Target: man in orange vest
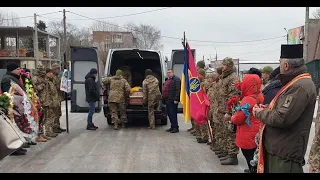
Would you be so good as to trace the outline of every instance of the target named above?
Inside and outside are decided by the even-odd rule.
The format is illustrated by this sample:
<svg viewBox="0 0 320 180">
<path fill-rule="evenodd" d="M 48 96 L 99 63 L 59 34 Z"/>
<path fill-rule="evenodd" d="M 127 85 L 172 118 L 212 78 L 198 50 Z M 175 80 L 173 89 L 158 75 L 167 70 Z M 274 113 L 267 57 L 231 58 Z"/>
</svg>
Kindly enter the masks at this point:
<svg viewBox="0 0 320 180">
<path fill-rule="evenodd" d="M 310 130 L 312 123 L 313 117 L 317 94 L 315 85 L 310 76 L 304 63 L 303 54 L 303 47 L 302 43 L 297 45 L 282 45 L 281 49 L 280 66 L 280 73 L 279 77 L 283 86 L 271 102 L 267 105 L 254 106 L 253 112 L 258 119 L 266 125 L 262 126 L 259 145 L 259 157 L 257 171 L 259 173 L 303 173 L 304 159 L 308 142 Z"/>
</svg>

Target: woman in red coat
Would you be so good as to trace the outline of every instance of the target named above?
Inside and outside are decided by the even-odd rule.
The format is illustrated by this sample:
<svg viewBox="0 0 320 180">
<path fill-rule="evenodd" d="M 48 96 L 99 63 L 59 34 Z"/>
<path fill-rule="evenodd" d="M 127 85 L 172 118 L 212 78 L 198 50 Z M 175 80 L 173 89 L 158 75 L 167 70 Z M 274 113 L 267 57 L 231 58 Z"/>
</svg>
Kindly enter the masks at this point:
<svg viewBox="0 0 320 180">
<path fill-rule="evenodd" d="M 249 169 L 249 171 L 253 173 L 257 171 L 251 166 L 250 161 L 253 159 L 254 153 L 257 147 L 255 140 L 255 137 L 258 132 L 261 125 L 262 125 L 260 121 L 252 114 L 252 110 L 254 105 L 263 103 L 264 99 L 263 95 L 261 91 L 261 81 L 259 76 L 255 74 L 248 74 L 244 76 L 243 81 L 237 84 L 237 88 L 241 90 L 241 100 L 239 105 L 235 109 L 235 113 L 232 117 L 231 120 L 234 125 L 236 125 L 236 144 L 241 150 L 246 159 Z"/>
</svg>

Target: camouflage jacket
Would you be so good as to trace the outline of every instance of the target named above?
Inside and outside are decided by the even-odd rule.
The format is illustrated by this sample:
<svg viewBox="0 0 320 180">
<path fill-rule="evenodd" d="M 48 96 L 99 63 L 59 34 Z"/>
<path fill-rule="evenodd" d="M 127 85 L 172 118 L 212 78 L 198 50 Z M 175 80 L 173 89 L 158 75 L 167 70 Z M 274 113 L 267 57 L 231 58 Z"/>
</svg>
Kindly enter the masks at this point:
<svg viewBox="0 0 320 180">
<path fill-rule="evenodd" d="M 37 95 L 39 99 L 41 104 L 43 103 L 46 95 L 47 94 L 46 89 L 46 83 L 45 76 L 46 78 L 46 73 L 45 69 L 41 68 L 37 68 L 34 75 L 31 80 L 34 88 L 34 90 Z"/>
<path fill-rule="evenodd" d="M 142 84 L 143 88 L 143 99 L 144 103 L 147 103 L 148 101 L 148 105 L 155 105 L 161 98 L 161 93 L 159 87 L 159 82 L 156 77 L 152 76 L 153 75 L 148 75 L 145 80 L 144 80 Z"/>
<path fill-rule="evenodd" d="M 108 102 L 124 103 L 129 94 L 130 90 L 130 86 L 126 80 L 121 76 L 111 76 L 113 77 L 108 77 L 104 78 L 103 82 L 106 86 L 106 84 L 110 84 L 110 89 L 109 93 Z"/>
<path fill-rule="evenodd" d="M 312 145 L 310 150 L 309 159 L 309 163 L 311 168 L 310 168 L 312 173 L 320 173 L 320 128 L 320 119 L 318 118 L 315 124 L 315 134 Z"/>
<path fill-rule="evenodd" d="M 201 81 L 201 85 L 203 88 L 206 94 L 207 94 L 208 90 L 210 86 L 209 81 L 208 83 L 207 79 L 205 79 Z"/>
<path fill-rule="evenodd" d="M 214 108 L 215 96 L 216 86 L 216 82 L 212 82 L 214 83 L 208 83 L 207 86 L 207 96 L 210 102 L 210 109 L 213 109 Z"/>
<path fill-rule="evenodd" d="M 59 75 L 55 75 L 54 73 L 53 77 L 53 81 L 57 89 L 59 99 L 61 100 L 59 101 L 63 101 L 64 99 L 64 95 L 62 91 L 60 89 L 61 81 L 61 77 L 60 79 Z"/>
<path fill-rule="evenodd" d="M 238 95 L 239 91 L 235 88 L 235 84 L 240 81 L 239 80 L 239 79 L 234 71 L 230 71 L 230 72 L 223 73 L 222 77 L 221 82 L 219 85 L 219 95 L 220 97 L 218 103 L 219 103 L 218 108 L 218 112 L 223 114 L 228 113 L 227 107 L 226 103 L 227 105 L 228 100 L 232 98 L 234 96 Z"/>
<path fill-rule="evenodd" d="M 46 76 L 45 79 L 45 85 L 44 92 L 43 92 L 41 97 L 39 97 L 41 102 L 42 106 L 47 107 L 57 107 L 59 106 L 61 101 L 59 99 L 58 92 L 56 87 L 53 81 L 53 78 L 50 78 Z"/>
</svg>

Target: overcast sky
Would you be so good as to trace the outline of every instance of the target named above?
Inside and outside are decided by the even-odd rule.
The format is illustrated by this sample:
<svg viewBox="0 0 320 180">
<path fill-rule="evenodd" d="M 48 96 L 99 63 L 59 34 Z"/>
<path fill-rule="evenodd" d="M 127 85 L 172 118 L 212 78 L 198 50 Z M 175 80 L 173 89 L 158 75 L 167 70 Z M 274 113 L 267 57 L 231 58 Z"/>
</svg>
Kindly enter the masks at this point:
<svg viewBox="0 0 320 180">
<path fill-rule="evenodd" d="M 241 60 L 278 60 L 280 55 L 280 44 L 286 44 L 286 37 L 274 38 L 287 35 L 284 28 L 289 29 L 304 25 L 305 21 L 305 7 L 285 8 L 274 7 L 266 8 L 251 7 L 249 8 L 232 7 L 218 8 L 210 7 L 203 8 L 189 7 L 173 7 L 167 9 L 135 15 L 104 19 L 110 22 L 122 25 L 128 22 L 141 23 L 154 26 L 161 30 L 162 36 L 182 38 L 184 30 L 191 47 L 196 49 L 197 60 L 210 58 L 214 59 L 217 50 L 219 60 L 225 57 L 239 58 Z M 104 20 L 102 18 L 118 16 L 160 9 L 161 7 L 126 8 L 122 7 L 97 7 L 99 8 L 85 7 L 65 7 L 66 10 L 96 19 Z M 53 12 L 62 11 L 64 7 L 43 7 L 39 8 L 25 7 L 5 7 L 0 9 L 7 12 L 14 12 L 20 17 L 31 16 L 35 13 L 42 14 Z M 182 49 L 181 40 L 162 37 L 161 41 L 164 46 L 164 54 L 170 58 L 172 49 Z M 93 24 L 94 20 L 86 20 L 82 17 L 67 12 L 67 22 L 76 25 L 80 28 L 88 28 Z M 38 18 L 46 22 L 51 21 L 58 21 L 62 20 L 62 13 L 55 13 Z M 20 19 L 21 26 L 33 26 L 33 17 Z M 313 18 L 312 13 L 318 8 L 310 7 L 310 18 Z M 262 39 L 269 39 L 271 40 L 257 41 Z M 254 41 L 252 42 L 240 42 L 242 41 Z M 200 41 L 211 41 L 209 42 L 198 42 Z M 199 40 L 197 42 L 191 40 Z"/>
</svg>

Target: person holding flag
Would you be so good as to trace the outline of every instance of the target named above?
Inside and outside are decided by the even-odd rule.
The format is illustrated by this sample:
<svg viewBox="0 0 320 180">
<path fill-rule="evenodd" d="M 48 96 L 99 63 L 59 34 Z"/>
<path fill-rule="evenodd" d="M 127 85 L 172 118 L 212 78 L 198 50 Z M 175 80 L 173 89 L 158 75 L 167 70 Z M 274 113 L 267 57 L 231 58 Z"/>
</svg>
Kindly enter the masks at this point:
<svg viewBox="0 0 320 180">
<path fill-rule="evenodd" d="M 191 117 L 200 127 L 207 121 L 207 115 L 210 105 L 209 101 L 207 97 L 199 79 L 192 53 L 188 43 L 184 44 L 185 51 L 184 66 L 182 76 L 181 87 L 180 100 L 183 106 L 183 112 L 186 122 L 190 121 Z"/>
</svg>

